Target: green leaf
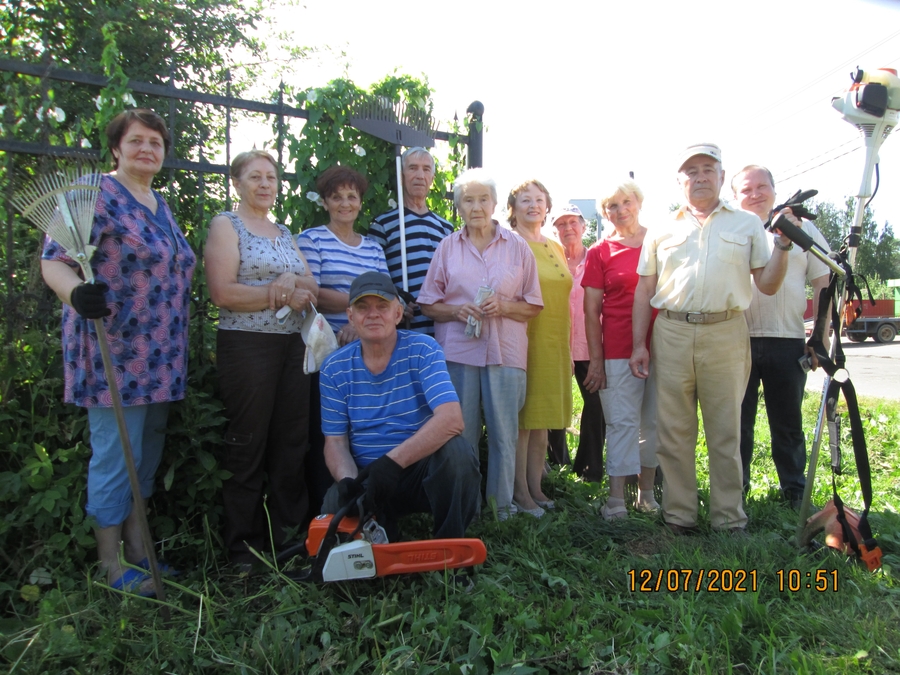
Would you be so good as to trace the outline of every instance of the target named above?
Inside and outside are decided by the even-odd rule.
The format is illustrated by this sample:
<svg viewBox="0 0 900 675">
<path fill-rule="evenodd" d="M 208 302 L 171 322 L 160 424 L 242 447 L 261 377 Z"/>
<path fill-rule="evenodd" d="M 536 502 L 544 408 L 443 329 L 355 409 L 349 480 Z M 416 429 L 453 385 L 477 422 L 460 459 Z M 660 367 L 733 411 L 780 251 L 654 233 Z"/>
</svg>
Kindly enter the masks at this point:
<svg viewBox="0 0 900 675">
<path fill-rule="evenodd" d="M 216 469 L 217 463 L 215 458 L 210 452 L 200 451 L 198 454 L 201 464 L 207 472 L 211 472 Z"/>
<path fill-rule="evenodd" d="M 171 491 L 172 485 L 174 480 L 175 472 L 175 463 L 170 464 L 164 476 L 163 481 L 165 491 L 167 492 Z"/>
<path fill-rule="evenodd" d="M 658 651 L 664 648 L 669 645 L 670 641 L 670 636 L 668 632 L 664 632 L 657 635 L 653 643 L 653 647 L 654 651 Z"/>
<path fill-rule="evenodd" d="M 34 447 L 35 454 L 42 463 L 49 463 L 50 459 L 46 449 L 41 445 L 35 442 Z"/>
<path fill-rule="evenodd" d="M 29 577 L 29 583 L 37 585 L 48 585 L 53 583 L 52 577 L 46 568 L 40 567 L 34 570 Z"/>
<path fill-rule="evenodd" d="M 23 585 L 20 590 L 20 597 L 27 602 L 36 602 L 40 597 L 41 592 L 38 586 L 34 585 Z"/>
</svg>

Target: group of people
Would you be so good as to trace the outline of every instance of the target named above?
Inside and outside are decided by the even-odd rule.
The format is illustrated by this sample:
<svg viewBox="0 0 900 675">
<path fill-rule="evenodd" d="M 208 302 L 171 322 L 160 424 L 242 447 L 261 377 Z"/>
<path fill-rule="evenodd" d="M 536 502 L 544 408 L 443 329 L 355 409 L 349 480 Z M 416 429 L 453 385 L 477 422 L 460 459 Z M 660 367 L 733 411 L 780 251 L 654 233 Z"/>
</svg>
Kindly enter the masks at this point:
<svg viewBox="0 0 900 675">
<path fill-rule="evenodd" d="M 329 221 L 294 236 L 272 217 L 280 171 L 270 154 L 256 149 L 236 156 L 230 170 L 239 206 L 212 219 L 203 256 L 211 299 L 219 309 L 217 368 L 228 424 L 223 442 L 225 542 L 231 562 L 250 568 L 256 551 L 288 547 L 312 516 L 361 498 L 393 538 L 401 515 L 419 511 L 432 512 L 436 537 L 461 537 L 487 502 L 501 520 L 520 512 L 539 518 L 556 505 L 541 487 L 549 445 L 572 422 L 572 374 L 585 400 L 575 470 L 588 481 L 609 477 L 609 496 L 600 513 L 608 520 L 626 517 L 625 485 L 629 475 L 638 477 L 637 510 L 662 512 L 663 521 L 677 534 L 694 530 L 698 517 L 696 469 L 697 403 L 701 405 L 710 459 L 710 521 L 714 530 L 743 529 L 748 521 L 741 501 L 749 483 L 758 387 L 763 384 L 772 432 L 772 451 L 786 498 L 797 502 L 804 486 L 805 444 L 799 415 L 805 375 L 796 360 L 806 352 L 802 321 L 807 280 L 818 290 L 827 282 L 827 268 L 763 226 L 775 202 L 772 176 L 761 166 L 745 167 L 731 182 L 740 209 L 719 199 L 724 178 L 719 147 L 705 143 L 685 149 L 676 169 L 686 202 L 670 221 L 648 229 L 639 222 L 643 193 L 632 179 L 610 187 L 599 203 L 613 230 L 588 250 L 583 245 L 585 218 L 572 204 L 555 211 L 547 187 L 533 178 L 513 187 L 507 198 L 508 229 L 492 217 L 498 205 L 497 183 L 482 169 L 469 169 L 455 180 L 452 196 L 463 225 L 458 230 L 426 206 L 436 164 L 424 148 L 409 148 L 402 157 L 403 205 L 374 219 L 365 237 L 355 228 L 368 180 L 350 167 L 330 166 L 315 181 Z M 170 402 L 185 397 L 190 286 L 196 259 L 163 198 L 150 187 L 171 143 L 166 125 L 152 110 L 136 109 L 119 114 L 107 128 L 114 169 L 103 177 L 91 239 L 96 284 L 85 284 L 70 256 L 48 239 L 41 264 L 45 280 L 62 300 L 66 401 L 88 408 L 91 436 L 87 513 L 96 519 L 98 554 L 111 586 L 125 591 L 153 593 L 139 531 L 92 319 L 105 321 L 144 500 L 152 495 Z M 317 372 L 307 373 L 303 326 L 317 311 L 326 318 L 339 345 Z M 478 449 L 486 435 L 487 460 L 484 492 Z M 653 496 L 657 465 L 664 478 L 662 505 Z M 821 245 L 828 246 L 811 223 L 801 224 Z M 548 216 L 558 241 L 545 233 Z"/>
</svg>

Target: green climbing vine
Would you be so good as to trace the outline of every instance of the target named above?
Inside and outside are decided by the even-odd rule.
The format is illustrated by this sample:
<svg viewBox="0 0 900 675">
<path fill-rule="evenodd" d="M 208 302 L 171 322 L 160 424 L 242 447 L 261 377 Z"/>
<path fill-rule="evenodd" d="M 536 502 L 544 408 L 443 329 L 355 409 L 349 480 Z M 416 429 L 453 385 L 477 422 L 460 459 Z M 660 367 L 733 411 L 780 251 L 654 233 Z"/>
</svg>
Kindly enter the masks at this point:
<svg viewBox="0 0 900 675">
<path fill-rule="evenodd" d="M 365 91 L 347 79 L 335 79 L 325 87 L 302 90 L 285 90 L 286 103 L 305 107 L 310 116 L 299 133 L 288 133 L 285 144 L 287 169 L 293 166 L 294 177 L 288 181 L 288 188 L 281 203 L 279 217 L 295 232 L 326 223 L 327 217 L 315 188 L 315 179 L 325 169 L 336 164 L 352 167 L 367 177 L 369 185 L 357 223 L 359 232 L 366 232 L 372 218 L 396 206 L 395 146 L 358 130 L 350 125 L 351 105 L 362 97 L 381 99 L 388 108 L 403 102 L 429 114 L 433 112 L 432 91 L 427 82 L 405 75 L 389 75 Z M 435 153 L 437 167 L 434 184 L 428 200 L 430 209 L 444 217 L 451 218 L 452 204 L 445 196 L 455 178 L 464 168 L 463 144 L 458 143 L 458 129 L 453 127 L 449 154 L 442 160 L 440 151 Z"/>
</svg>

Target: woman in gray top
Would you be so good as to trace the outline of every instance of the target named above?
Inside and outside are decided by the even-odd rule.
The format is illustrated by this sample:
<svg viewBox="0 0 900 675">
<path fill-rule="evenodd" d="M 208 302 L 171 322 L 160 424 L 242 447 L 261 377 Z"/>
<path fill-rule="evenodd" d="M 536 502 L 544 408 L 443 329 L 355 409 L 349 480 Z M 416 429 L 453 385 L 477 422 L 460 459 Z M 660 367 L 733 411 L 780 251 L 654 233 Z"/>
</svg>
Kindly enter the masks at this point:
<svg viewBox="0 0 900 675">
<path fill-rule="evenodd" d="M 211 299 L 220 308 L 217 341 L 217 362 L 221 394 L 229 421 L 225 439 L 224 467 L 233 474 L 223 485 L 225 509 L 225 541 L 232 564 L 248 567 L 255 560 L 248 547 L 266 551 L 268 542 L 278 549 L 287 544 L 286 532 L 301 527 L 307 519 L 308 501 L 304 478 L 304 458 L 308 445 L 308 414 L 309 378 L 303 371 L 305 347 L 300 334 L 301 316 L 317 300 L 318 288 L 306 262 L 286 226 L 273 222 L 269 213 L 277 195 L 278 169 L 273 158 L 266 152 L 255 150 L 239 154 L 231 165 L 231 177 L 241 202 L 235 212 L 222 213 L 211 221 L 204 258 Z M 285 305 L 294 310 L 280 323 L 275 313 Z M 271 527 L 267 524 L 262 502 L 265 490 Z M 269 530 L 274 541 L 266 542 Z"/>
</svg>

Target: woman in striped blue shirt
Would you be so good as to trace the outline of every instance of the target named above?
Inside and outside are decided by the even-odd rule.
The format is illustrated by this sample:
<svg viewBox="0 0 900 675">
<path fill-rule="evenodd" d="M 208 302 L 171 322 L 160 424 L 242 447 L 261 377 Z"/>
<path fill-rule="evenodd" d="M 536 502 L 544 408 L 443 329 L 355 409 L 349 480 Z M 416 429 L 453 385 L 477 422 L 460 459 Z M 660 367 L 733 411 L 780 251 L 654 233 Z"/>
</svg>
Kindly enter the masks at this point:
<svg viewBox="0 0 900 675">
<path fill-rule="evenodd" d="M 358 338 L 347 320 L 348 292 L 353 279 L 367 271 L 388 272 L 383 250 L 378 244 L 355 231 L 354 227 L 360 210 L 362 197 L 368 187 L 368 180 L 352 168 L 336 165 L 323 172 L 316 180 L 316 186 L 330 219 L 327 224 L 304 230 L 296 239 L 320 288 L 318 308 L 326 317 L 337 335 L 339 345 L 343 346 Z"/>
<path fill-rule="evenodd" d="M 361 200 L 368 187 L 368 180 L 358 172 L 348 167 L 337 165 L 325 170 L 316 180 L 316 187 L 329 217 L 327 224 L 304 230 L 297 238 L 297 242 L 319 286 L 317 309 L 325 315 L 336 335 L 339 345 L 343 346 L 357 339 L 357 334 L 348 321 L 347 313 L 350 285 L 357 276 L 370 270 L 387 274 L 388 270 L 383 250 L 377 243 L 355 231 L 355 225 L 361 206 Z M 318 373 L 311 378 L 309 426 L 310 451 L 307 457 L 307 485 L 310 497 L 311 512 L 318 513 L 326 491 L 333 481 L 324 459 L 324 437 L 321 431 L 321 408 Z"/>
</svg>

